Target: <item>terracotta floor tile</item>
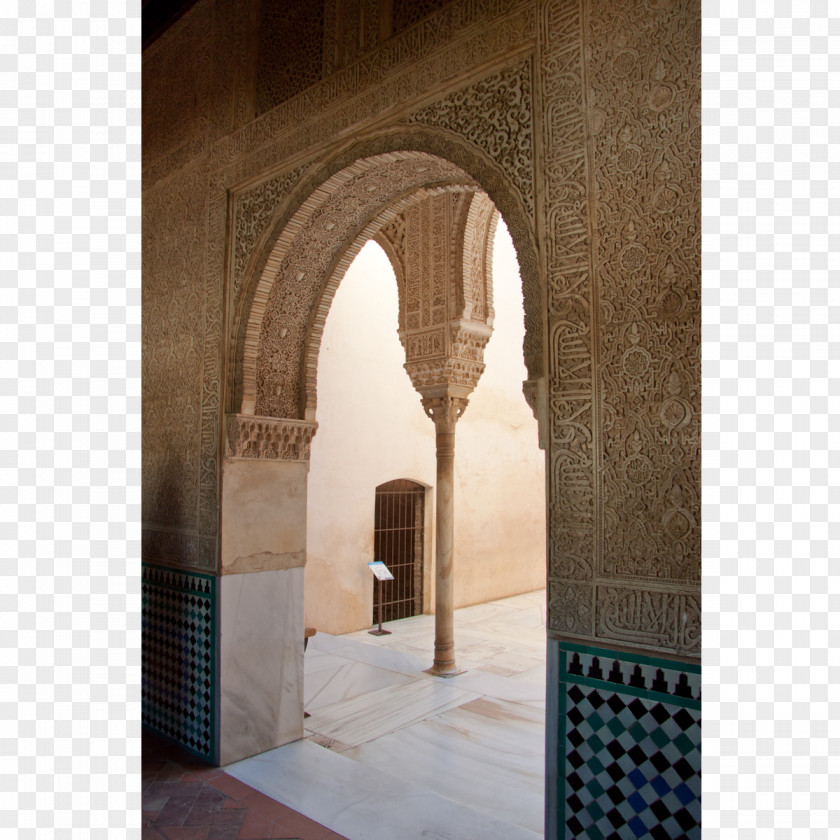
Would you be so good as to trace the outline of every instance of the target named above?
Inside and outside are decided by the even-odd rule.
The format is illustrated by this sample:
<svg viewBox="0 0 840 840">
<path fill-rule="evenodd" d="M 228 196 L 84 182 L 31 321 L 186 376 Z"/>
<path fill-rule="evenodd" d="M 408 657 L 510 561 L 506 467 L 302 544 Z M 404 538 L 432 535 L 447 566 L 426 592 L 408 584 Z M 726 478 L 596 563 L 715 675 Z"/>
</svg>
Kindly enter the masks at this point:
<svg viewBox="0 0 840 840">
<path fill-rule="evenodd" d="M 225 795 L 237 800 L 243 799 L 254 793 L 254 789 L 248 786 L 229 775 L 223 773 L 223 775 L 213 779 L 210 784 Z"/>
<path fill-rule="evenodd" d="M 240 840 L 264 840 L 275 836 L 272 831 L 274 820 L 270 819 L 249 811 L 243 822 L 238 836 Z"/>
<path fill-rule="evenodd" d="M 287 813 L 297 813 L 268 797 L 258 792 L 256 794 L 245 798 L 239 801 L 242 807 L 247 808 L 249 812 L 253 812 L 270 819 L 280 818 Z"/>
<path fill-rule="evenodd" d="M 180 765 L 167 760 L 157 773 L 157 781 L 180 781 L 184 774 L 184 770 Z"/>
<path fill-rule="evenodd" d="M 325 827 L 314 821 L 296 812 L 290 810 L 287 814 L 279 818 L 275 822 L 275 826 L 280 826 L 292 836 L 304 838 L 319 838 L 329 830 Z"/>
<path fill-rule="evenodd" d="M 243 801 L 239 801 L 228 797 L 227 796 L 222 804 L 221 810 L 238 809 L 243 809 Z"/>
<path fill-rule="evenodd" d="M 194 806 L 182 824 L 188 826 L 212 826 L 217 811 L 213 811 L 196 806 Z"/>
</svg>

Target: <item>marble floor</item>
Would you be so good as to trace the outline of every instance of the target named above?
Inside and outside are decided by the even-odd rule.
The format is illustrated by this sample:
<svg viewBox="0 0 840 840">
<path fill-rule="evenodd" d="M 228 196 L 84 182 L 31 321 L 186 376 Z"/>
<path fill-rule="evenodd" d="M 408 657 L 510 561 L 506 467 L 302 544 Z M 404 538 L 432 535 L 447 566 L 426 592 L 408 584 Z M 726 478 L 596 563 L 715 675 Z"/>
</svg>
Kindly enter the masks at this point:
<svg viewBox="0 0 840 840">
<path fill-rule="evenodd" d="M 456 660 L 466 673 L 445 680 L 423 673 L 432 663 L 434 616 L 417 616 L 384 625 L 392 635 L 372 636 L 366 630 L 338 637 L 321 633 L 310 639 L 305 658 L 306 739 L 225 767 L 226 773 L 351 840 L 535 840 L 543 837 L 545 679 L 545 590 L 538 591 L 455 611 Z"/>
</svg>

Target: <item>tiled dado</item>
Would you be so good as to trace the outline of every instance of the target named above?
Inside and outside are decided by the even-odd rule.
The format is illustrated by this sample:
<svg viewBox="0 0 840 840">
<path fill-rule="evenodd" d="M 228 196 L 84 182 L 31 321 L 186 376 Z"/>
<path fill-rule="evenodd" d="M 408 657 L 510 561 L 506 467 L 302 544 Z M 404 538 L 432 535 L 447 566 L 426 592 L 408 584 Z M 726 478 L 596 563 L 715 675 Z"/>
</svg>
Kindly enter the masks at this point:
<svg viewBox="0 0 840 840">
<path fill-rule="evenodd" d="M 558 834 L 565 838 L 601 840 L 634 840 L 641 837 L 656 840 L 700 840 L 701 680 L 699 665 L 682 664 L 658 658 L 572 644 L 561 644 L 559 659 L 559 759 Z"/>
<path fill-rule="evenodd" d="M 216 582 L 213 576 L 143 564 L 142 570 L 142 720 L 144 724 L 196 754 L 211 761 L 215 761 L 215 628 Z"/>
</svg>

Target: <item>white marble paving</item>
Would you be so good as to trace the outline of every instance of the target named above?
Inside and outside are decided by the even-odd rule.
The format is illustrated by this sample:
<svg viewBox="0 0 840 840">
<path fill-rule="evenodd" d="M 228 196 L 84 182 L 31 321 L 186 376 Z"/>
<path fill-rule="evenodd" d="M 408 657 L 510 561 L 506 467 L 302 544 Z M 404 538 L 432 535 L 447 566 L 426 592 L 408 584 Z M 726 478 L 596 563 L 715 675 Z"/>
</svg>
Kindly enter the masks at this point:
<svg viewBox="0 0 840 840">
<path fill-rule="evenodd" d="M 466 805 L 352 760 L 308 741 L 303 740 L 225 768 L 231 775 L 280 802 L 313 818 L 330 829 L 352 840 L 539 840 L 541 834 L 486 815 Z"/>
<path fill-rule="evenodd" d="M 470 670 L 449 680 L 455 686 L 484 696 L 541 709 L 545 708 L 545 669 L 543 665 L 542 674 L 542 683 L 520 679 L 524 674 L 518 674 L 513 678 L 505 677 L 479 670 Z"/>
<path fill-rule="evenodd" d="M 390 636 L 375 637 L 364 631 L 337 637 L 319 633 L 311 639 L 304 660 L 304 685 L 306 738 L 225 768 L 229 773 L 352 840 L 536 840 L 543 836 L 545 689 L 545 590 L 455 611 L 456 658 L 466 672 L 447 680 L 425 674 L 433 658 L 434 616 L 418 616 L 387 624 Z"/>
<path fill-rule="evenodd" d="M 543 828 L 544 732 L 544 710 L 484 697 L 474 700 L 455 709 L 347 751 L 345 755 L 370 767 L 387 768 L 392 775 L 465 804 L 488 815 L 537 832 Z"/>
<path fill-rule="evenodd" d="M 344 658 L 326 655 L 315 661 L 314 671 L 305 667 L 304 688 L 304 709 L 311 714 L 329 705 L 337 703 L 384 688 L 413 681 L 409 675 L 355 661 L 348 661 Z M 325 658 L 339 663 L 329 667 L 331 662 L 324 663 Z"/>
<path fill-rule="evenodd" d="M 344 657 L 352 660 L 374 665 L 378 667 L 413 675 L 431 665 L 431 658 L 427 664 L 426 659 L 397 650 L 377 648 L 355 638 L 355 634 L 337 637 L 322 633 L 310 639 L 309 648 L 314 647 L 320 651 Z M 371 640 L 378 637 L 368 636 Z"/>
<path fill-rule="evenodd" d="M 477 694 L 457 688 L 448 681 L 430 678 L 384 688 L 329 705 L 311 712 L 306 724 L 308 729 L 337 739 L 354 747 L 446 711 L 461 704 L 477 698 Z"/>
</svg>

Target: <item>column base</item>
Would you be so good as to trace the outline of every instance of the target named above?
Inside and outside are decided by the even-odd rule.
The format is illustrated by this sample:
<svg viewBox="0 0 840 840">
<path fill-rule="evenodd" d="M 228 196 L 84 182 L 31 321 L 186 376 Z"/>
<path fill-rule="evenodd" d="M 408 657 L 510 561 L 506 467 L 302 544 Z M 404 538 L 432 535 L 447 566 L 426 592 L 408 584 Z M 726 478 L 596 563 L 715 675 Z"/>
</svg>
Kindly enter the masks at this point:
<svg viewBox="0 0 840 840">
<path fill-rule="evenodd" d="M 452 677 L 466 672 L 466 669 L 458 668 L 454 662 L 446 663 L 439 663 L 435 662 L 430 668 L 425 670 L 424 672 L 434 676 L 447 677 Z"/>
</svg>

